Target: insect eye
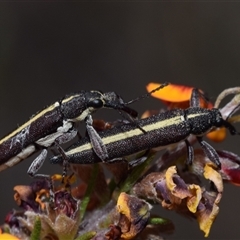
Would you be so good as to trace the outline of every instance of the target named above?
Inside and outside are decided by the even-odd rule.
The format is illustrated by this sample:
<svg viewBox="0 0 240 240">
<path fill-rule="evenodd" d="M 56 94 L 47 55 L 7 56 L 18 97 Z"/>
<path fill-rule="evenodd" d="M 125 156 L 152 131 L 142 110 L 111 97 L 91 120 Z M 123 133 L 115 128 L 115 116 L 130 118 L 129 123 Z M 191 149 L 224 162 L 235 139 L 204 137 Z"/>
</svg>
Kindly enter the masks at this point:
<svg viewBox="0 0 240 240">
<path fill-rule="evenodd" d="M 95 99 L 88 102 L 88 107 L 99 108 L 103 107 L 103 101 L 100 99 Z"/>
</svg>

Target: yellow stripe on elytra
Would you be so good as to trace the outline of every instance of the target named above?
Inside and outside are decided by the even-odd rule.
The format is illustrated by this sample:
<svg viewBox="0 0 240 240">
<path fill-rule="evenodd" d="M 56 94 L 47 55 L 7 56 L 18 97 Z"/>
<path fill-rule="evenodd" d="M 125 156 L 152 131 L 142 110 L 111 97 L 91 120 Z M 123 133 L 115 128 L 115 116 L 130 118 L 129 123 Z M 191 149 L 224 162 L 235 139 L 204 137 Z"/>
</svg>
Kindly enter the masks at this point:
<svg viewBox="0 0 240 240">
<path fill-rule="evenodd" d="M 63 99 L 61 103 L 65 104 L 66 103 L 70 101 L 75 98 L 77 98 L 81 95 L 80 94 L 74 94 L 76 95 L 72 95 L 67 98 Z M 97 93 L 100 95 L 98 96 L 102 98 L 102 93 L 98 91 L 93 90 L 89 92 L 93 93 Z M 82 94 L 83 98 L 84 96 L 84 94 Z M 104 99 L 100 99 L 103 101 L 104 101 Z"/>
<path fill-rule="evenodd" d="M 65 99 L 63 99 L 61 103 L 64 104 L 62 103 L 66 103 L 77 97 L 79 97 L 79 94 L 74 94 L 76 95 L 72 95 Z"/>
<path fill-rule="evenodd" d="M 194 113 L 187 115 L 188 120 L 189 119 L 201 116 L 206 115 L 209 113 L 204 113 L 200 112 L 202 113 Z"/>
<path fill-rule="evenodd" d="M 36 120 L 40 118 L 45 114 L 48 112 L 50 112 L 54 110 L 55 108 L 59 106 L 59 103 L 57 102 L 53 104 L 43 110 L 37 114 L 32 118 L 28 121 L 19 127 L 14 131 L 9 134 L 0 140 L 0 144 L 14 136 L 20 132 L 25 128 L 29 126 Z"/>
<path fill-rule="evenodd" d="M 176 125 L 181 123 L 185 121 L 181 115 L 170 118 L 152 123 L 151 123 L 142 127 L 146 132 L 150 132 L 150 131 L 167 127 L 172 125 Z M 127 132 L 119 133 L 111 136 L 103 137 L 102 140 L 103 144 L 105 145 L 119 141 L 143 134 L 144 134 L 140 129 L 136 127 L 135 129 L 130 130 Z M 92 147 L 91 143 L 87 143 L 85 144 L 77 147 L 66 152 L 67 155 L 72 155 L 79 152 L 86 151 L 92 149 Z"/>
</svg>

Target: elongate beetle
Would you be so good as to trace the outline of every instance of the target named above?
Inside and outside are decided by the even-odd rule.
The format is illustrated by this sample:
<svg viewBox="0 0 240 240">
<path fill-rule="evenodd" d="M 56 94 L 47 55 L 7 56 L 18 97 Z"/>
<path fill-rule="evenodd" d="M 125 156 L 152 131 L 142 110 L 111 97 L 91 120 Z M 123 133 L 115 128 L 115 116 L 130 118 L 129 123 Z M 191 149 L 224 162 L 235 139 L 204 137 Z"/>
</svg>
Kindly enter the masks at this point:
<svg viewBox="0 0 240 240">
<path fill-rule="evenodd" d="M 121 125 L 98 133 L 108 152 L 108 157 L 103 159 L 99 158 L 94 151 L 89 139 L 89 137 L 85 137 L 66 150 L 64 154 L 52 157 L 50 162 L 55 164 L 64 162 L 64 160 L 71 164 L 89 164 L 103 161 L 104 162 L 114 162 L 114 161 L 137 152 L 154 148 L 160 149 L 172 144 L 182 141 L 186 142 L 188 153 L 188 158 L 187 163 L 190 164 L 193 159 L 193 149 L 187 140 L 188 135 L 195 135 L 208 158 L 220 168 L 221 166 L 218 155 L 213 147 L 203 140 L 201 137 L 214 128 L 223 127 L 228 128 L 232 134 L 236 134 L 236 130 L 232 125 L 222 118 L 220 111 L 216 108 L 210 109 L 200 108 L 199 93 L 197 89 L 194 89 L 191 97 L 189 109 L 174 109 L 143 119 L 137 121 L 135 126 L 131 123 Z M 142 128 L 144 132 L 139 129 L 136 125 Z"/>
<path fill-rule="evenodd" d="M 103 108 L 110 108 L 125 112 L 132 118 L 137 118 L 137 112 L 131 108 L 127 107 L 122 98 L 113 92 L 102 93 L 101 91 L 81 91 L 75 94 L 68 95 L 34 115 L 32 118 L 12 132 L 0 140 L 0 171 L 13 166 L 25 159 L 37 151 L 42 150 L 39 156 L 37 158 L 39 162 L 45 159 L 47 154 L 47 148 L 55 144 L 60 144 L 70 140 L 76 136 L 77 132 L 74 126 L 76 122 L 86 121 L 87 132 L 88 132 L 90 139 L 94 139 L 94 143 L 98 144 L 92 146 L 98 155 L 99 153 L 101 158 L 107 156 L 106 150 L 102 144 L 98 134 L 91 125 L 92 121 L 91 114 L 97 110 Z M 29 174 L 35 174 L 30 172 L 29 172 Z"/>
</svg>

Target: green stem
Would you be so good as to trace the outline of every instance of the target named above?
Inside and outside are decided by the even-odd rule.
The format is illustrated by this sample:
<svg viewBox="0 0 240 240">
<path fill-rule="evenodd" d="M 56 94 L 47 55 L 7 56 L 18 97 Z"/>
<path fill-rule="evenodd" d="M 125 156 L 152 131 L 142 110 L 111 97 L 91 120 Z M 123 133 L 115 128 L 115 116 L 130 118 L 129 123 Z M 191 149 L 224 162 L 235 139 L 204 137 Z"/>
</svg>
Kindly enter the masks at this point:
<svg viewBox="0 0 240 240">
<path fill-rule="evenodd" d="M 90 200 L 91 195 L 94 189 L 97 178 L 99 172 L 99 168 L 98 164 L 94 164 L 92 174 L 90 179 L 89 182 L 85 195 L 80 204 L 80 219 L 82 220 L 85 214 L 87 207 L 88 204 Z"/>
</svg>

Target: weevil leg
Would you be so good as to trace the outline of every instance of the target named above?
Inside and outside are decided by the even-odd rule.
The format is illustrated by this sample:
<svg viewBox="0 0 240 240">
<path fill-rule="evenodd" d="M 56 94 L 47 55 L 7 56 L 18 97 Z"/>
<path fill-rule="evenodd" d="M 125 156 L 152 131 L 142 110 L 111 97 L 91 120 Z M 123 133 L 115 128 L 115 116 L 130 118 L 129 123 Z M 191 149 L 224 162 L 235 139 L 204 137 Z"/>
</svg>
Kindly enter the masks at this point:
<svg viewBox="0 0 240 240">
<path fill-rule="evenodd" d="M 42 166 L 47 156 L 47 149 L 43 149 L 40 154 L 39 154 L 37 158 L 36 157 L 30 166 L 27 172 L 28 174 L 29 175 L 34 178 L 38 178 L 45 179 L 49 184 L 49 190 L 50 196 L 49 201 L 52 206 L 54 205 L 54 200 L 53 183 L 50 175 L 42 174 L 37 174 L 37 172 Z"/>
<path fill-rule="evenodd" d="M 130 162 L 124 158 L 115 158 L 107 161 L 107 163 L 111 164 L 114 163 L 121 162 L 119 161 L 126 163 L 128 165 L 128 169 L 132 169 L 133 168 L 144 162 L 148 157 L 147 152 L 148 154 L 149 150 L 144 154 L 145 155 L 141 157 L 131 161 Z"/>
<path fill-rule="evenodd" d="M 202 137 L 197 137 L 197 139 L 203 150 L 207 157 L 220 169 L 221 169 L 221 165 L 220 161 L 219 156 L 214 148 L 209 144 L 202 139 Z"/>
<path fill-rule="evenodd" d="M 230 123 L 224 120 L 223 125 L 224 123 L 224 125 L 229 131 L 231 135 L 237 135 L 238 134 L 239 136 L 240 133 L 238 132 L 237 131 L 234 126 Z"/>
<path fill-rule="evenodd" d="M 31 177 L 44 178 L 49 178 L 49 175 L 40 174 L 36 174 L 37 172 L 42 166 L 46 158 L 47 154 L 47 149 L 43 149 L 40 154 L 36 157 L 30 166 L 27 172 Z"/>
<path fill-rule="evenodd" d="M 122 162 L 126 162 L 128 165 L 129 163 L 125 158 L 119 157 L 121 158 L 115 158 L 107 161 L 107 163 L 112 164 L 113 163 Z"/>
<path fill-rule="evenodd" d="M 71 140 L 77 135 L 78 131 L 74 129 L 71 129 L 70 131 L 63 134 L 55 139 L 54 144 L 60 154 L 62 155 L 63 159 L 63 172 L 62 174 L 64 178 L 67 174 L 67 170 L 69 166 L 68 158 L 67 157 L 64 151 L 60 145 L 61 144 L 63 144 Z"/>
<path fill-rule="evenodd" d="M 190 107 L 200 107 L 200 99 L 202 98 L 205 102 L 209 102 L 209 101 L 206 95 L 200 92 L 199 89 L 195 88 L 192 91 L 190 102 Z"/>
<path fill-rule="evenodd" d="M 78 131 L 74 129 L 73 129 L 68 132 L 64 133 L 55 139 L 54 142 L 53 147 L 52 145 L 50 149 L 51 151 L 54 155 L 58 155 L 57 154 L 54 148 L 53 148 L 55 144 L 56 147 L 56 144 L 63 144 L 68 142 L 74 138 L 78 133 Z"/>
<path fill-rule="evenodd" d="M 131 171 L 136 167 L 147 160 L 148 156 L 145 155 L 137 159 L 131 161 L 127 161 L 127 159 L 123 158 L 116 158 L 111 160 L 106 163 L 104 163 L 107 168 L 113 175 L 115 181 L 118 185 L 121 184 L 122 180 L 123 182 L 130 173 L 131 175 Z M 112 164 L 113 163 L 115 164 Z"/>
<path fill-rule="evenodd" d="M 54 143 L 61 144 L 63 144 L 69 142 L 71 140 L 77 135 L 78 131 L 74 129 L 73 129 L 68 132 L 64 133 L 60 136 L 55 139 Z"/>
<path fill-rule="evenodd" d="M 143 156 L 137 159 L 133 160 L 129 162 L 129 169 L 132 169 L 146 161 L 148 157 L 148 155 L 146 156 L 147 155 Z"/>
<path fill-rule="evenodd" d="M 62 177 L 64 182 L 64 177 L 67 176 L 67 171 L 69 167 L 69 160 L 65 152 L 62 147 L 61 147 L 57 141 L 55 143 L 57 149 L 62 156 L 63 160 L 63 168 Z"/>
<path fill-rule="evenodd" d="M 90 141 L 92 145 L 95 152 L 100 159 L 101 159 L 104 163 L 107 158 L 108 160 L 108 154 L 107 149 L 99 135 L 96 130 L 92 127 L 93 121 L 91 115 L 88 115 L 86 118 L 86 127 L 88 134 L 90 138 Z"/>
<path fill-rule="evenodd" d="M 126 119 L 124 120 L 126 120 L 130 123 L 131 123 L 138 128 L 145 134 L 147 133 L 138 123 L 137 125 L 136 119 L 132 118 L 131 116 L 127 114 L 123 115 L 123 112 L 119 110 L 120 111 L 118 111 L 121 116 L 124 116 L 122 117 Z"/>
<path fill-rule="evenodd" d="M 190 106 L 193 107 L 200 107 L 200 93 L 198 89 L 196 88 L 195 87 L 192 91 L 190 102 Z"/>
<path fill-rule="evenodd" d="M 193 148 L 188 141 L 189 140 L 185 140 L 186 145 L 187 149 L 187 157 L 186 164 L 188 165 L 192 165 L 193 160 L 194 156 L 194 152 Z"/>
</svg>

